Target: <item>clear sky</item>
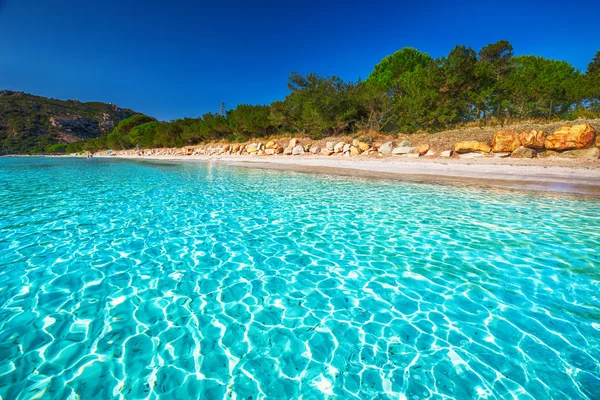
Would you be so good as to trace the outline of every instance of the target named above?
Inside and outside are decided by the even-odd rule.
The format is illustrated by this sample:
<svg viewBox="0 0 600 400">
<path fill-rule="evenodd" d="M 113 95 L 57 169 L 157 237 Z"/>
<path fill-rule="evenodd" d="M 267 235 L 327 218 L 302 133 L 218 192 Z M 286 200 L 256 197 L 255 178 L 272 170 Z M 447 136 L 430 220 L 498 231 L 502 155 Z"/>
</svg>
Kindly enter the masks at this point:
<svg viewBox="0 0 600 400">
<path fill-rule="evenodd" d="M 196 117 L 208 111 L 218 111 L 223 100 L 229 109 L 240 103 L 267 104 L 287 95 L 287 78 L 292 70 L 302 73 L 315 72 L 322 75 L 336 75 L 351 81 L 366 77 L 380 59 L 405 46 L 414 47 L 435 57 L 445 55 L 457 44 L 464 44 L 478 50 L 484 45 L 503 39 L 512 42 L 516 54 L 533 54 L 568 61 L 583 71 L 600 46 L 600 25 L 596 21 L 600 11 L 600 1 L 462 1 L 458 2 L 424 1 L 259 1 L 101 0 L 0 0 L 0 89 L 17 90 L 55 98 L 110 102 L 166 120 L 187 116 Z"/>
</svg>

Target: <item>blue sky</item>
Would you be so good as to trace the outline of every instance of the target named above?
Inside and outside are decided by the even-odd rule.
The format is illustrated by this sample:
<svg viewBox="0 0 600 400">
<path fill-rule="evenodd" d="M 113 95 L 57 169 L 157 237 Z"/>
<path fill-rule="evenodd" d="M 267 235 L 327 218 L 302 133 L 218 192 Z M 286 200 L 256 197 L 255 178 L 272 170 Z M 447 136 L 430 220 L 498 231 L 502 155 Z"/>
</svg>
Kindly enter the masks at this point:
<svg viewBox="0 0 600 400">
<path fill-rule="evenodd" d="M 314 72 L 324 75 L 336 75 L 351 81 L 366 77 L 381 58 L 405 46 L 414 47 L 435 57 L 447 54 L 456 44 L 464 44 L 478 50 L 485 45 L 505 38 L 512 43 L 516 54 L 533 54 L 567 61 L 584 71 L 596 51 L 600 49 L 600 26 L 594 19 L 600 12 L 600 1 L 463 1 L 455 3 L 434 1 L 407 2 L 367 1 L 297 1 L 288 3 L 280 1 L 219 1 L 47 0 L 0 0 L 0 89 L 18 90 L 54 98 L 109 102 L 167 120 L 188 116 L 195 117 L 209 111 L 218 111 L 223 100 L 229 108 L 241 103 L 267 104 L 287 95 L 287 78 L 292 70 L 302 73 Z"/>
</svg>

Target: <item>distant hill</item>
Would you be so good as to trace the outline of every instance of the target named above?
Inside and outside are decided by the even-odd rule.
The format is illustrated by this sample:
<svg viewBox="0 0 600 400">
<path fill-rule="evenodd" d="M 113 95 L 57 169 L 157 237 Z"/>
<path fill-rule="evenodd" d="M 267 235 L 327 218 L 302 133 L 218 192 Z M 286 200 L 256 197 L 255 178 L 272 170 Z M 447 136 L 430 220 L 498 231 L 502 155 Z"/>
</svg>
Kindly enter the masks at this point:
<svg viewBox="0 0 600 400">
<path fill-rule="evenodd" d="M 59 100 L 42 97 L 20 92 L 0 90 L 0 154 L 28 154 L 44 152 L 53 145 L 70 143 L 87 139 L 96 138 L 109 131 L 122 120 L 141 113 L 100 102 L 88 102 L 84 103 L 74 100 Z"/>
</svg>

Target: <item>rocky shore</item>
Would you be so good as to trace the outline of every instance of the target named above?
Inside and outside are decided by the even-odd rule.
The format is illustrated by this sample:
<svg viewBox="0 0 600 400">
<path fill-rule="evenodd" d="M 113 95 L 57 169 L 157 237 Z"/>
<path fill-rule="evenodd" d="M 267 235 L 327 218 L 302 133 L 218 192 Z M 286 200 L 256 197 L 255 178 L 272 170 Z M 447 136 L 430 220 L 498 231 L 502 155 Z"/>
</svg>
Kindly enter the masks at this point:
<svg viewBox="0 0 600 400">
<path fill-rule="evenodd" d="M 464 159 L 487 158 L 503 158 L 522 159 L 547 158 L 574 159 L 594 161 L 600 159 L 600 137 L 589 123 L 564 126 L 549 134 L 542 130 L 500 130 L 495 133 L 491 142 L 473 141 L 457 141 L 451 148 L 435 151 L 427 142 L 415 146 L 411 140 L 376 142 L 368 142 L 360 139 L 346 140 L 317 141 L 296 138 L 261 141 L 242 144 L 233 144 L 221 143 L 165 149 L 107 151 L 99 152 L 98 155 L 111 156 L 243 156 L 275 156 L 279 155 L 296 156 L 304 156 L 309 155 L 331 157 L 384 157 L 388 156 L 406 158 L 459 158 Z"/>
</svg>

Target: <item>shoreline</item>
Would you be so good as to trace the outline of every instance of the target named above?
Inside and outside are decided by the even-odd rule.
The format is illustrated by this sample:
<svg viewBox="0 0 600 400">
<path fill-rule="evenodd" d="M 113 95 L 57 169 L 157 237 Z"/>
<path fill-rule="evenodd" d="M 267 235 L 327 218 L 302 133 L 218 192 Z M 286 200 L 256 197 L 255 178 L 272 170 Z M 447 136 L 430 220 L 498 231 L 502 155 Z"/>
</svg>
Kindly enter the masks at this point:
<svg viewBox="0 0 600 400">
<path fill-rule="evenodd" d="M 373 158 L 362 159 L 341 157 L 307 156 L 218 156 L 194 155 L 190 156 L 168 155 L 137 156 L 132 155 L 119 155 L 115 156 L 95 156 L 101 158 L 147 161 L 216 162 L 231 166 L 333 175 L 354 176 L 365 178 L 390 179 L 418 182 L 445 183 L 484 187 L 502 187 L 522 190 L 567 193 L 600 197 L 600 163 L 595 162 L 575 165 L 569 161 L 557 163 L 543 160 L 485 159 L 462 160 L 458 159 L 408 159 L 397 157 Z"/>
</svg>

